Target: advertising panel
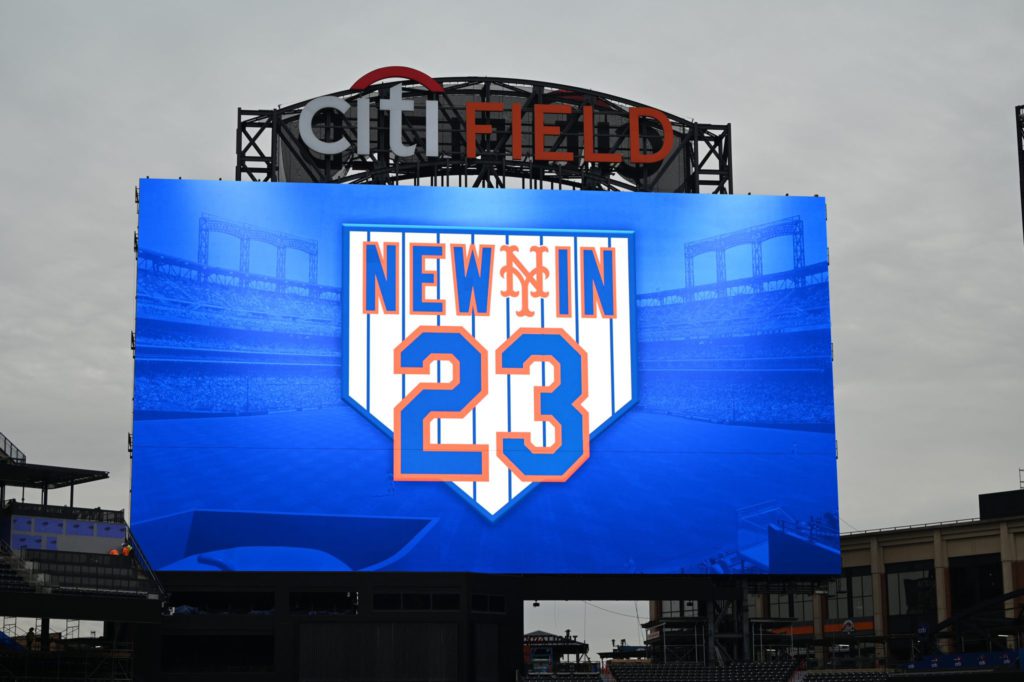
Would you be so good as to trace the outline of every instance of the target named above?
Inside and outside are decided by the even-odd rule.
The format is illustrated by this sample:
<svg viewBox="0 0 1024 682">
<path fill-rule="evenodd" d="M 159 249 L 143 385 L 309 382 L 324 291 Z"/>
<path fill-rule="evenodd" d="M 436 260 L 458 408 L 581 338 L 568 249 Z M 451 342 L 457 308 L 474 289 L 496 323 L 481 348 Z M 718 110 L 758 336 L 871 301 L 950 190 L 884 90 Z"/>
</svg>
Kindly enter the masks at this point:
<svg viewBox="0 0 1024 682">
<path fill-rule="evenodd" d="M 826 573 L 839 570 L 834 414 L 824 199 L 812 198 L 354 185 L 145 180 L 141 185 L 136 329 L 132 527 L 153 566 L 162 570 L 400 571 L 563 574 Z"/>
</svg>

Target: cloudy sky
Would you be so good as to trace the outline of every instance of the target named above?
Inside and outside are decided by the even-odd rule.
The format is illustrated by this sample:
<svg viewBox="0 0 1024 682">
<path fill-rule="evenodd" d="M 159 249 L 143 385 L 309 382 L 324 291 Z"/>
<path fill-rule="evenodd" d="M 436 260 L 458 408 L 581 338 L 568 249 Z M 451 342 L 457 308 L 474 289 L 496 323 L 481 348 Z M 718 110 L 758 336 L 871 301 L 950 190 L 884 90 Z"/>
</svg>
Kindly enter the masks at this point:
<svg viewBox="0 0 1024 682">
<path fill-rule="evenodd" d="M 82 489 L 76 501 L 87 506 L 128 507 L 129 469 L 126 442 L 131 425 L 134 187 L 140 176 L 206 178 L 233 177 L 235 109 L 286 104 L 342 89 L 373 68 L 394 64 L 414 66 L 434 76 L 482 74 L 550 80 L 608 92 L 698 120 L 733 125 L 736 192 L 819 194 L 828 197 L 841 513 L 845 530 L 976 516 L 976 494 L 1018 487 L 1024 394 L 1024 260 L 1013 107 L 1024 102 L 1024 4 L 1017 2 L 711 3 L 518 2 L 514 3 L 80 3 L 0 3 L 0 121 L 4 135 L 0 184 L 0 428 L 35 461 L 110 469 L 111 480 Z M 637 637 L 632 603 L 598 604 L 619 614 L 577 604 L 546 604 L 528 611 L 527 626 L 581 630 L 586 616 L 591 641 Z"/>
</svg>

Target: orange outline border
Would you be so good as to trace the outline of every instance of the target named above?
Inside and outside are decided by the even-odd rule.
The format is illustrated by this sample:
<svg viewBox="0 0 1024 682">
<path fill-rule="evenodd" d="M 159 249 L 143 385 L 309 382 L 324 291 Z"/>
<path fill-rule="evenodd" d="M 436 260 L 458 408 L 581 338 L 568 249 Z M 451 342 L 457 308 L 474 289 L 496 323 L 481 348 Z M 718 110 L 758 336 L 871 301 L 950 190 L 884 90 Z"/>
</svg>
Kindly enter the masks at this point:
<svg viewBox="0 0 1024 682">
<path fill-rule="evenodd" d="M 388 242 L 364 241 L 362 252 L 362 271 L 363 289 L 362 306 L 364 315 L 381 314 L 378 310 L 370 310 L 366 309 L 367 279 L 367 257 L 368 247 L 374 246 L 379 258 L 382 254 L 380 245 L 396 247 L 396 268 L 399 281 L 396 283 L 394 311 L 387 310 L 386 302 L 379 286 L 375 286 L 374 297 L 374 305 L 377 306 L 379 300 L 382 305 L 380 307 L 385 315 L 396 315 L 400 314 L 399 305 L 399 299 L 401 287 L 401 242 Z M 387 261 L 385 257 L 381 262 L 385 271 L 385 275 L 389 276 Z"/>
<path fill-rule="evenodd" d="M 557 318 L 570 318 L 574 317 L 573 308 L 573 294 L 574 278 L 572 274 L 572 247 L 568 246 L 555 246 L 555 261 L 554 265 L 555 275 L 555 313 Z M 568 252 L 567 267 L 567 282 L 568 287 L 567 296 L 568 312 L 563 314 L 558 311 L 559 293 L 563 284 L 560 274 L 559 265 L 559 254 L 562 250 Z"/>
<path fill-rule="evenodd" d="M 493 284 L 493 276 L 496 257 L 495 244 L 469 244 L 449 243 L 449 256 L 451 263 L 453 281 L 454 301 L 456 315 L 468 317 L 473 316 L 487 317 L 490 315 Z M 469 312 L 461 312 L 459 305 L 459 291 L 457 271 L 455 260 L 455 251 L 457 247 L 465 251 L 468 246 L 470 258 L 463 262 L 467 267 L 472 259 L 479 264 L 482 256 L 478 249 L 491 249 L 490 267 L 486 277 L 487 283 L 487 312 L 479 312 L 479 304 L 476 299 L 475 290 L 471 290 L 470 297 L 470 307 Z M 463 277 L 468 276 L 468 269 L 463 273 Z"/>
<path fill-rule="evenodd" d="M 580 259 L 580 273 L 579 271 L 581 301 L 579 313 L 581 318 L 592 319 L 598 317 L 597 308 L 601 310 L 600 316 L 605 319 L 617 319 L 617 274 L 616 251 L 615 247 L 604 247 L 580 247 L 581 254 Z M 595 290 L 593 298 L 594 306 L 594 311 L 591 315 L 585 313 L 586 308 L 585 303 L 587 293 L 584 280 L 584 275 L 586 271 L 585 260 L 582 253 L 587 251 L 594 252 L 594 262 L 602 267 L 598 268 L 602 273 L 601 281 L 604 282 L 603 272 L 604 256 L 610 251 L 612 259 L 612 281 L 613 311 L 612 315 L 607 314 L 601 301 Z M 602 257 L 598 258 L 596 252 L 598 248 L 602 251 Z"/>
<path fill-rule="evenodd" d="M 589 411 L 582 406 L 589 393 L 588 357 L 586 351 L 561 328 L 520 328 L 496 350 L 496 365 L 495 370 L 497 374 L 529 374 L 529 367 L 537 360 L 548 362 L 553 365 L 555 377 L 551 384 L 534 387 L 534 421 L 552 422 L 557 434 L 557 445 L 541 448 L 534 447 L 529 432 L 497 432 L 496 454 L 522 481 L 535 482 L 564 482 L 571 478 L 584 462 L 589 459 L 590 447 Z M 542 394 L 553 392 L 561 384 L 561 365 L 550 355 L 533 355 L 528 357 L 522 368 L 507 368 L 502 363 L 503 352 L 524 333 L 560 335 L 574 347 L 581 356 L 581 393 L 571 404 L 581 414 L 583 425 L 583 452 L 562 476 L 537 475 L 529 476 L 520 471 L 502 451 L 505 438 L 519 438 L 523 440 L 528 450 L 534 454 L 553 454 L 561 444 L 561 424 L 550 415 L 541 414 L 540 407 Z"/>
<path fill-rule="evenodd" d="M 420 271 L 434 276 L 433 284 L 420 284 L 421 303 L 441 303 L 441 312 L 417 311 L 415 307 L 415 297 L 413 296 L 414 278 L 411 274 L 408 278 L 409 285 L 409 301 L 406 312 L 410 315 L 425 315 L 434 316 L 446 314 L 446 302 L 443 298 L 429 299 L 424 296 L 424 288 L 430 286 L 436 287 L 437 294 L 440 295 L 440 284 L 441 266 L 439 262 L 435 271 L 429 271 L 422 268 L 424 263 L 420 262 Z M 425 259 L 434 259 L 439 261 L 444 259 L 447 252 L 444 242 L 408 242 L 408 259 L 410 268 L 412 267 L 414 247 L 421 246 L 441 247 L 441 255 L 424 255 L 420 257 L 421 261 Z"/>
<path fill-rule="evenodd" d="M 483 346 L 462 327 L 448 326 L 420 326 L 394 349 L 394 368 L 396 374 L 429 374 L 431 362 L 447 360 L 453 364 L 453 380 L 446 383 L 421 383 L 394 407 L 393 476 L 395 481 L 441 481 L 446 482 L 469 481 L 489 481 L 489 444 L 468 444 L 462 445 L 430 444 L 429 439 L 429 427 L 436 418 L 464 418 L 488 393 L 487 353 Z M 482 460 L 481 474 L 403 474 L 401 467 L 401 411 L 422 391 L 428 389 L 451 389 L 459 385 L 461 374 L 460 361 L 451 353 L 435 353 L 426 357 L 423 364 L 418 367 L 406 367 L 401 364 L 401 353 L 414 340 L 427 331 L 438 331 L 459 334 L 479 351 L 481 359 L 481 390 L 460 412 L 440 411 L 429 412 L 423 422 L 423 452 L 453 451 L 480 452 Z"/>
</svg>

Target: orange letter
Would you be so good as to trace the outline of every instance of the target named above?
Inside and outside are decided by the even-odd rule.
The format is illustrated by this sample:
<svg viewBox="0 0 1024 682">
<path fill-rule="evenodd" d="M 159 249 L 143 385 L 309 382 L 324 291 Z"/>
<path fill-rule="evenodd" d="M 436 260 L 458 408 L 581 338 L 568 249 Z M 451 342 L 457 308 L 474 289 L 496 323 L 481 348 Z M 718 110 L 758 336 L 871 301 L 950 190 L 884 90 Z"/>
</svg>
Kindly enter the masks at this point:
<svg viewBox="0 0 1024 682">
<path fill-rule="evenodd" d="M 554 125 L 545 125 L 544 118 L 546 114 L 569 114 L 572 108 L 567 104 L 537 104 L 534 108 L 534 159 L 540 161 L 572 161 L 572 153 L 568 151 L 563 152 L 549 151 L 545 150 L 545 136 L 560 134 L 560 129 Z"/>
<path fill-rule="evenodd" d="M 584 143 L 584 160 L 596 163 L 615 163 L 623 161 L 621 153 L 596 152 L 594 148 L 594 132 L 593 107 L 587 104 L 584 108 L 584 125 L 583 129 Z"/>
<path fill-rule="evenodd" d="M 476 139 L 477 135 L 486 134 L 490 135 L 493 131 L 493 126 L 487 123 L 478 123 L 476 119 L 476 115 L 478 111 L 482 111 L 486 112 L 491 111 L 495 112 L 502 111 L 504 107 L 503 103 L 497 102 L 483 102 L 470 101 L 466 103 L 467 158 L 473 158 L 477 156 L 476 143 Z"/>
<path fill-rule="evenodd" d="M 512 158 L 515 160 L 522 160 L 522 116 L 520 104 L 512 104 L 512 119 L 511 123 L 512 129 Z"/>
<path fill-rule="evenodd" d="M 667 116 L 661 111 L 647 107 L 635 107 L 630 109 L 629 114 L 630 144 L 630 159 L 632 163 L 655 163 L 665 158 L 671 150 L 673 143 L 673 129 Z M 657 151 L 649 154 L 641 151 L 639 118 L 643 116 L 656 119 L 662 127 L 663 133 L 662 147 Z"/>
</svg>

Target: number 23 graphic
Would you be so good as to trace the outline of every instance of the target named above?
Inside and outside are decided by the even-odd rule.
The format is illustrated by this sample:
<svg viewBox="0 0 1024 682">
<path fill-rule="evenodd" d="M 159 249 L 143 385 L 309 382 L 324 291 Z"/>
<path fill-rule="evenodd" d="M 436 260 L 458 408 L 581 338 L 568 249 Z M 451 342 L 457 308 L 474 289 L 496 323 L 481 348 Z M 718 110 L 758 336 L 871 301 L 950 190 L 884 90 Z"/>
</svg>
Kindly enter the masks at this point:
<svg viewBox="0 0 1024 682">
<path fill-rule="evenodd" d="M 406 481 L 488 481 L 488 444 L 430 444 L 429 429 L 434 419 L 465 417 L 488 393 L 487 351 L 461 327 L 423 327 L 414 330 L 394 351 L 395 373 L 426 376 L 433 361 L 449 361 L 453 369 L 451 382 L 420 383 L 394 409 L 394 479 Z M 582 404 L 587 396 L 587 354 L 564 330 L 547 328 L 526 328 L 518 330 L 495 351 L 496 374 L 527 375 L 533 362 L 546 362 L 552 364 L 554 377 L 548 384 L 534 387 L 534 420 L 549 423 L 555 434 L 552 444 L 546 447 L 535 445 L 527 432 L 498 432 L 496 444 L 496 455 L 524 481 L 563 482 L 569 479 L 589 456 L 589 414 Z"/>
</svg>

